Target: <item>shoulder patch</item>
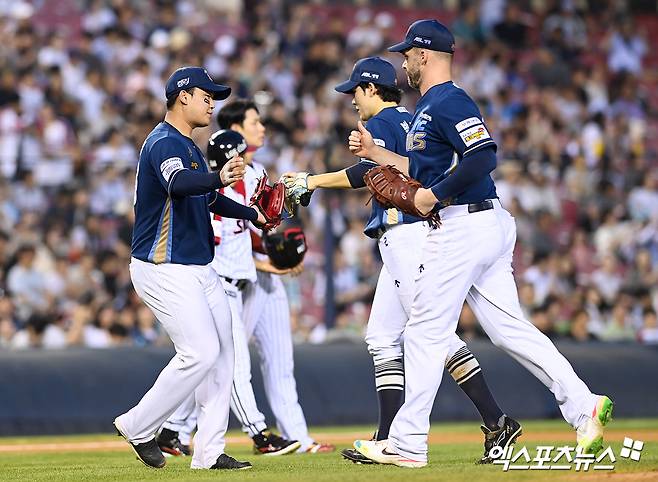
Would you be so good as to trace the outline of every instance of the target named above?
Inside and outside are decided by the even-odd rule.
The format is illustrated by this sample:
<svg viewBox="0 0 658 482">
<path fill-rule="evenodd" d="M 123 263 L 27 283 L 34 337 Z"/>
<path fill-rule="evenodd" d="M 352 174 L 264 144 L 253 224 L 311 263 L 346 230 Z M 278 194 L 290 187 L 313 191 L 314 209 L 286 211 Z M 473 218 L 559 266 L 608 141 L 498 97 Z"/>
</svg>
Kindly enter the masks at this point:
<svg viewBox="0 0 658 482">
<path fill-rule="evenodd" d="M 456 130 L 459 132 L 469 127 L 473 126 L 477 124 L 482 124 L 483 122 L 480 118 L 476 117 L 470 117 L 456 124 L 455 125 Z"/>
<path fill-rule="evenodd" d="M 162 175 L 166 182 L 169 182 L 172 174 L 177 171 L 184 168 L 181 157 L 171 157 L 161 162 L 160 167 Z"/>
<path fill-rule="evenodd" d="M 373 141 L 377 146 L 386 147 L 385 142 L 383 139 L 374 138 Z"/>
<path fill-rule="evenodd" d="M 468 147 L 482 140 L 491 138 L 487 130 L 484 125 L 476 125 L 459 133 L 467 148 Z"/>
</svg>

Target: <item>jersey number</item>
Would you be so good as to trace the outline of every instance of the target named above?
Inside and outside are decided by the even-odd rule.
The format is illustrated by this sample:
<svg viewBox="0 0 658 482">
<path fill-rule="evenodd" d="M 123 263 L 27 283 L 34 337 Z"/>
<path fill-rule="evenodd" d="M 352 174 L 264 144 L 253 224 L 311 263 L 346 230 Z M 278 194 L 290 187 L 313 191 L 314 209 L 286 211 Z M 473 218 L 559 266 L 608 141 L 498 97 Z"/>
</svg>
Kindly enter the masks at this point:
<svg viewBox="0 0 658 482">
<path fill-rule="evenodd" d="M 239 234 L 247 230 L 247 222 L 246 220 L 238 219 L 237 221 L 236 219 L 237 228 L 238 229 L 234 230 L 233 234 Z"/>
<path fill-rule="evenodd" d="M 406 142 L 406 150 L 409 151 L 420 150 L 424 150 L 426 146 L 425 135 L 426 137 L 426 132 L 412 132 L 407 135 Z"/>
</svg>

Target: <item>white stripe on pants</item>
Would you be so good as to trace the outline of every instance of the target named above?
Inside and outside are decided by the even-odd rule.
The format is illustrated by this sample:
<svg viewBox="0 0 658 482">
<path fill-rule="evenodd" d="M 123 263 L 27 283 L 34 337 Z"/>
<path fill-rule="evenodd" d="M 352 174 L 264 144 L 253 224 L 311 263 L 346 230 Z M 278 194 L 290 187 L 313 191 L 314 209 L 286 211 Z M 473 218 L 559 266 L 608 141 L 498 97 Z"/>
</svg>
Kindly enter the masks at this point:
<svg viewBox="0 0 658 482">
<path fill-rule="evenodd" d="M 429 233 L 422 257 L 425 270 L 417 277 L 415 294 L 410 319 L 404 332 L 404 355 L 406 375 L 405 401 L 392 424 L 389 441 L 390 449 L 415 460 L 426 460 L 430 413 L 442 376 L 450 339 L 455 330 L 462 304 L 467 299 L 483 327 L 494 343 L 510 353 L 553 391 L 565 419 L 575 428 L 583 422 L 596 402 L 596 398 L 578 377 L 569 363 L 543 334 L 522 316 L 511 266 L 516 234 L 514 219 L 495 200 L 495 209 L 468 214 L 464 206 L 447 207 L 442 212 L 442 227 Z"/>
<path fill-rule="evenodd" d="M 248 337 L 253 335 L 260 358 L 266 396 L 277 422 L 277 426 L 283 437 L 292 440 L 298 440 L 301 444 L 300 451 L 307 448 L 314 442 L 309 434 L 303 411 L 299 403 L 294 375 L 293 349 L 288 301 L 281 277 L 258 271 L 258 283 L 249 285 L 244 291 L 244 318 Z"/>
<path fill-rule="evenodd" d="M 140 443 L 152 439 L 156 431 L 193 391 L 199 408 L 199 429 L 195 437 L 195 450 L 191 465 L 195 468 L 209 468 L 224 451 L 225 443 L 224 437 L 228 423 L 228 412 L 234 357 L 231 329 L 231 318 L 227 300 L 216 274 L 209 266 L 166 264 L 155 265 L 132 258 L 130 266 L 131 278 L 136 291 L 154 313 L 169 335 L 176 350 L 176 354 L 160 374 L 154 384 L 137 405 L 126 413 L 118 417 L 125 434 L 132 443 Z"/>
<path fill-rule="evenodd" d="M 231 391 L 231 409 L 241 424 L 244 431 L 252 437 L 266 428 L 265 418 L 258 408 L 251 381 L 251 363 L 248 344 L 249 337 L 246 333 L 243 317 L 243 293 L 235 287 L 222 278 L 222 283 L 227 293 L 232 314 L 234 318 L 233 333 L 235 352 L 235 368 Z"/>
</svg>

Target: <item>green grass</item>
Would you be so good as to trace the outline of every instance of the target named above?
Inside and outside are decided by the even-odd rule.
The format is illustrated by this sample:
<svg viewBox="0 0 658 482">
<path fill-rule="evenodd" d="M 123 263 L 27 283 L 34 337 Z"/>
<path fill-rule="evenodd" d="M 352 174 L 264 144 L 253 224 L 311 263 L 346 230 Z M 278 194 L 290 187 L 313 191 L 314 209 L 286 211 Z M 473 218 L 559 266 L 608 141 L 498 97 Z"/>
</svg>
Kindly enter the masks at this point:
<svg viewBox="0 0 658 482">
<path fill-rule="evenodd" d="M 339 454 L 292 455 L 272 458 L 253 456 L 248 445 L 229 445 L 227 452 L 240 459 L 250 461 L 255 465 L 251 470 L 235 472 L 195 471 L 189 469 L 190 458 L 169 458 L 165 469 L 159 470 L 149 469 L 137 462 L 126 444 L 125 450 L 56 453 L 42 452 L 0 453 L 0 481 L 26 480 L 45 481 L 92 480 L 96 481 L 181 480 L 208 480 L 276 482 L 317 481 L 337 482 L 364 481 L 390 482 L 397 481 L 435 481 L 439 480 L 476 482 L 530 480 L 566 480 L 616 478 L 614 474 L 589 471 L 589 475 L 574 472 L 526 471 L 503 472 L 501 466 L 478 466 L 473 463 L 481 455 L 482 443 L 433 444 L 430 448 L 430 466 L 413 470 L 387 466 L 374 466 L 356 465 L 343 460 Z M 630 472 L 644 472 L 643 480 L 658 480 L 658 442 L 648 441 L 645 445 L 640 462 L 617 458 L 615 473 Z M 115 441 L 120 439 L 109 434 L 80 436 L 0 438 L 0 445 L 68 442 Z M 532 456 L 536 445 L 565 445 L 565 443 L 548 440 L 536 441 L 531 434 L 543 431 L 569 431 L 565 423 L 556 421 L 524 422 L 524 432 L 531 441 L 527 446 Z M 654 430 L 652 440 L 658 439 L 658 419 L 645 420 L 615 420 L 611 426 L 619 436 L 626 430 Z M 433 435 L 468 434 L 478 429 L 473 423 L 435 424 L 432 430 Z M 320 427 L 314 432 L 338 434 L 369 433 L 372 427 L 348 427 L 332 428 Z M 619 456 L 620 442 L 612 442 L 615 455 Z M 338 448 L 349 447 L 348 442 Z M 517 447 L 524 443 L 521 438 Z"/>
</svg>

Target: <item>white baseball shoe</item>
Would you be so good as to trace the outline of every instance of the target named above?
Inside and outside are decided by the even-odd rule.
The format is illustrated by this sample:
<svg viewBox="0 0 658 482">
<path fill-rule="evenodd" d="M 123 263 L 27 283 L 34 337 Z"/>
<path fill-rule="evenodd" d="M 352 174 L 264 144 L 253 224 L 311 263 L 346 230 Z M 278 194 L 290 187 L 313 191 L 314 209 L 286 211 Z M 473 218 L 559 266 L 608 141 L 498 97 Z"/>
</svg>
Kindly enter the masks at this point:
<svg viewBox="0 0 658 482">
<path fill-rule="evenodd" d="M 614 404 L 607 396 L 599 396 L 591 416 L 587 421 L 577 428 L 577 448 L 581 449 L 582 453 L 587 453 L 596 454 L 603 449 L 603 435 L 604 427 L 608 424 L 612 417 L 612 413 Z"/>
<path fill-rule="evenodd" d="M 418 468 L 426 466 L 428 462 L 410 459 L 399 454 L 387 451 L 388 440 L 377 441 L 365 440 L 356 440 L 353 445 L 357 451 L 369 459 L 381 464 L 390 464 L 407 468 Z"/>
</svg>

